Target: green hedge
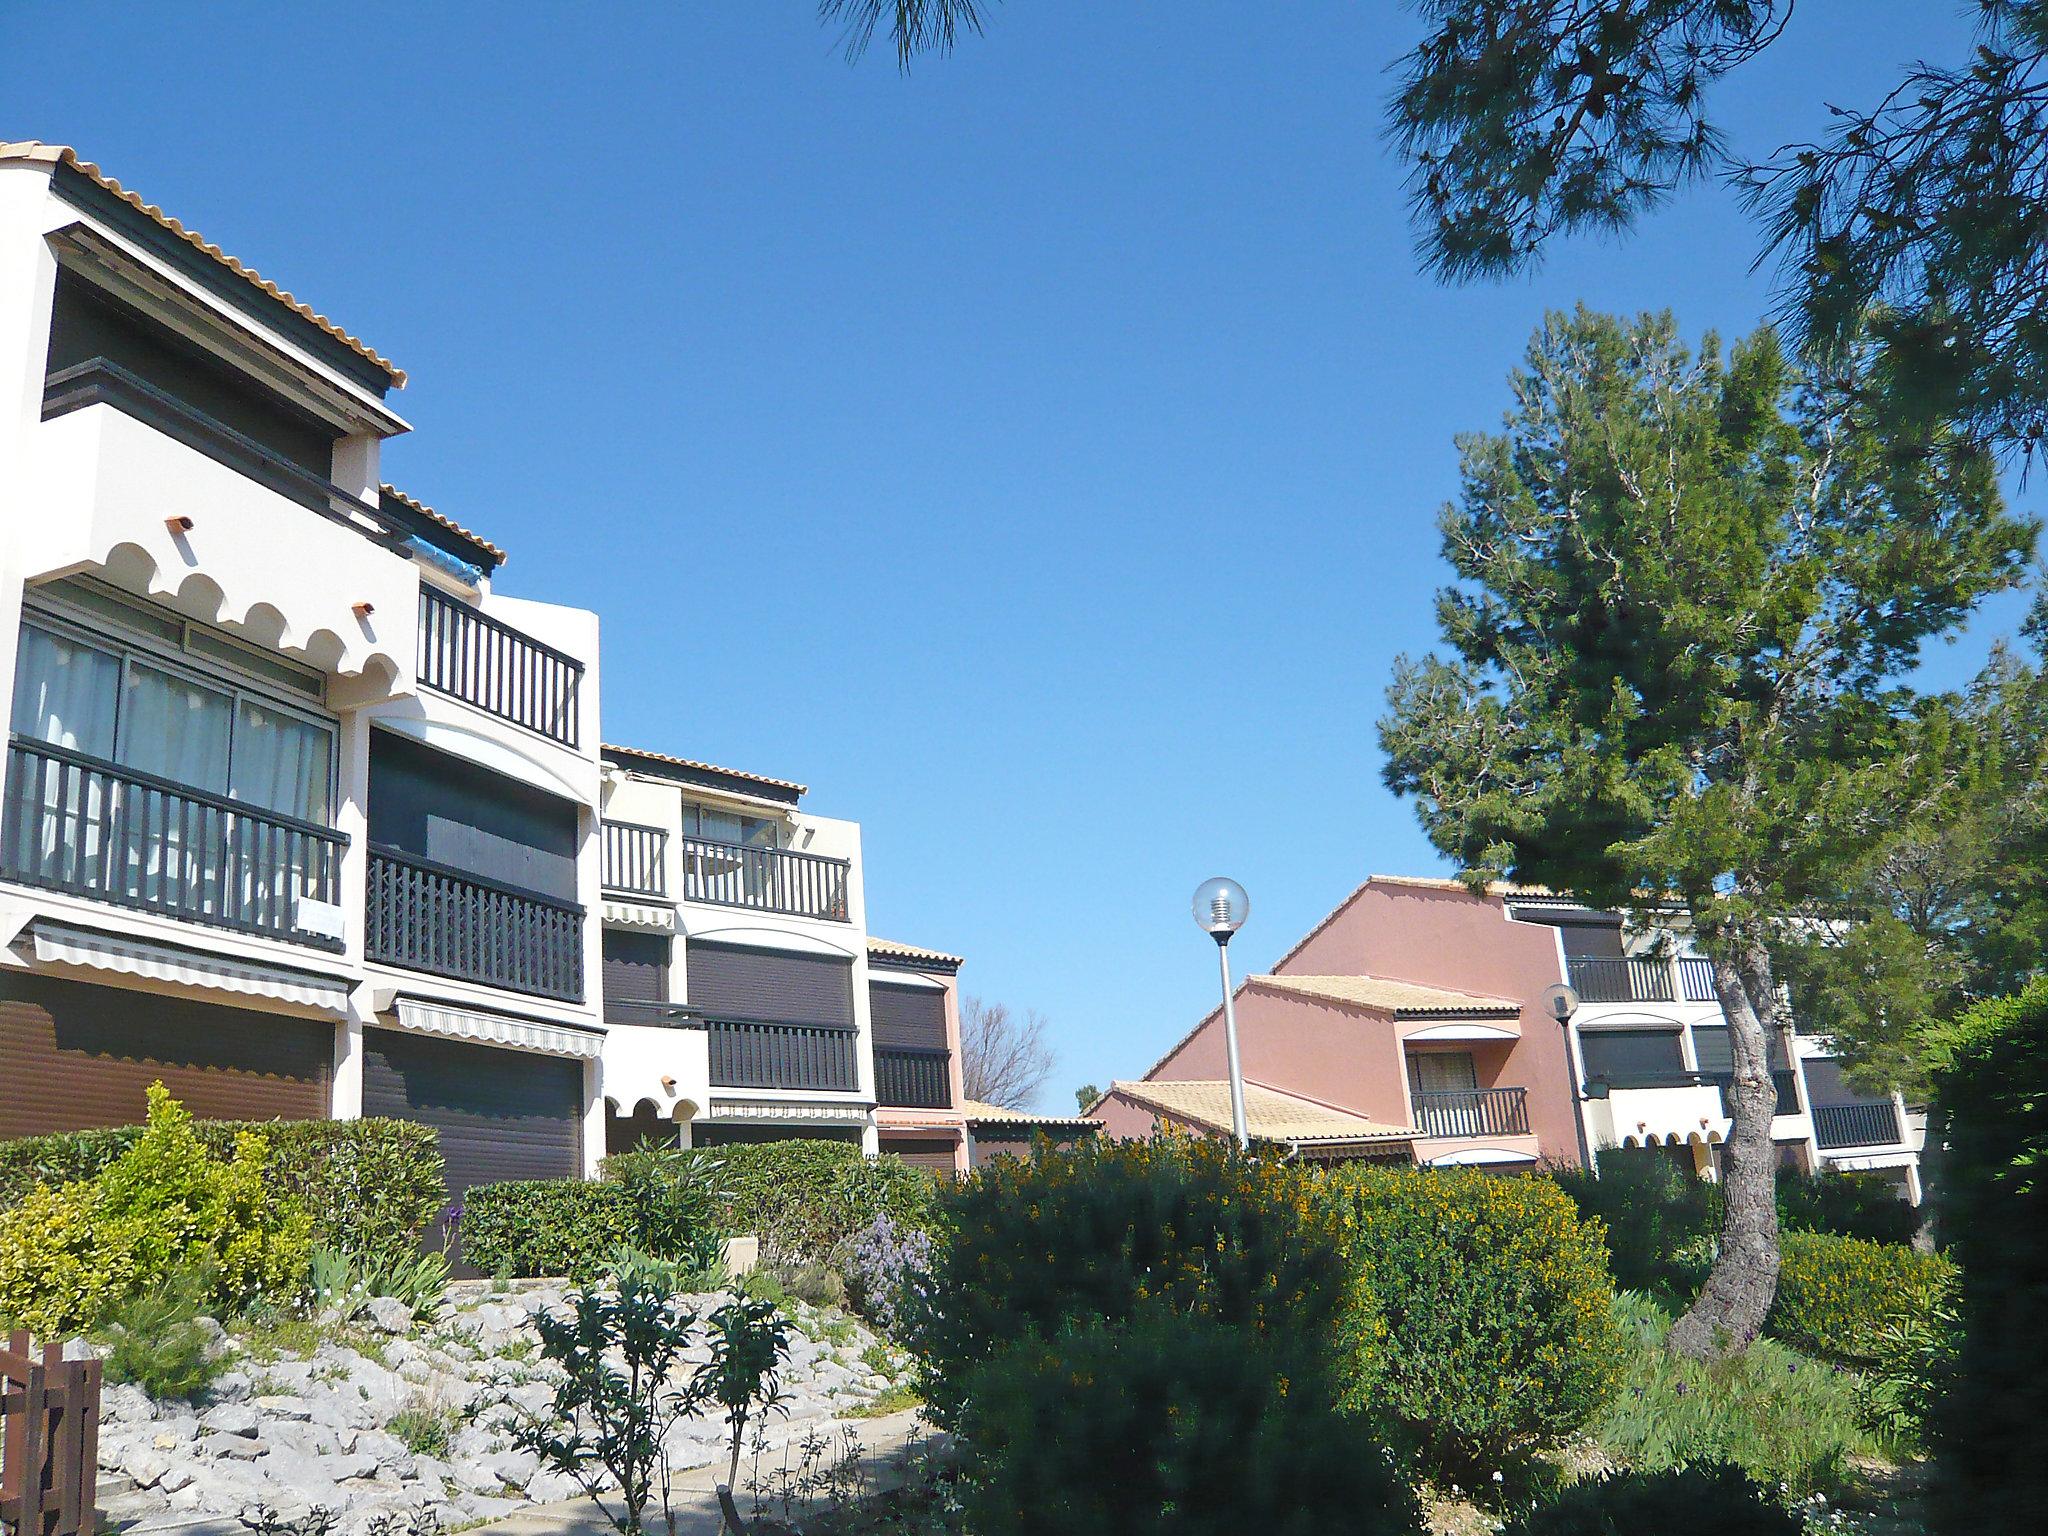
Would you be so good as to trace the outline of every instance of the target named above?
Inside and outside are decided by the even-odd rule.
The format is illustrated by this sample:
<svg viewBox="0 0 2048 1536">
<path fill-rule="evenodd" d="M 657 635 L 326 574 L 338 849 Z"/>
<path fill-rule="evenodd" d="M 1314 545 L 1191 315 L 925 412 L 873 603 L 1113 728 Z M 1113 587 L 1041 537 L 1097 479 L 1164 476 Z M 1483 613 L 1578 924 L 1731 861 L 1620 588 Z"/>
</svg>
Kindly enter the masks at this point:
<svg viewBox="0 0 2048 1536">
<path fill-rule="evenodd" d="M 1956 1307 L 1963 1334 L 1955 1381 L 1935 1411 L 1934 1529 L 1949 1536 L 2033 1528 L 2048 1505 L 2048 1456 L 2041 1455 L 2043 1426 L 2048 1424 L 2048 1329 L 2042 1325 L 2042 1299 L 2048 1296 L 2048 1052 L 2048 978 L 2012 998 L 1977 1008 L 1961 1022 L 1933 1076 L 1938 1141 L 1947 1146 L 1935 1183 L 1939 1192 L 1938 1227 L 1962 1268 Z"/>
<path fill-rule="evenodd" d="M 1560 1439 L 1583 1424 L 1614 1392 L 1627 1356 L 1626 1341 L 1613 1315 L 1614 1295 L 1599 1223 L 1585 1220 L 1554 1182 L 1540 1177 L 1499 1177 L 1474 1169 L 1390 1169 L 1359 1166 L 1334 1168 L 1324 1177 L 1323 1196 L 1342 1216 L 1348 1248 L 1368 1298 L 1387 1329 L 1359 1373 L 1377 1372 L 1369 1399 L 1436 1468 L 1460 1475 L 1489 1472 L 1510 1455 Z"/>
<path fill-rule="evenodd" d="M 852 1243 L 885 1211 L 901 1226 L 928 1230 L 935 1219 L 936 1180 L 891 1154 L 869 1159 L 856 1144 L 815 1140 L 788 1140 L 687 1150 L 647 1150 L 608 1158 L 602 1166 L 606 1180 L 631 1178 L 701 1187 L 710 1201 L 711 1223 L 721 1235 L 758 1235 L 765 1262 L 790 1270 L 815 1262 L 845 1269 Z"/>
<path fill-rule="evenodd" d="M 615 1250 L 639 1246 L 633 1195 L 621 1184 L 573 1180 L 504 1181 L 470 1188 L 460 1202 L 458 1224 L 463 1262 L 479 1271 L 523 1277 L 567 1277 L 588 1282 L 603 1272 Z"/>
<path fill-rule="evenodd" d="M 1653 1472 L 1624 1472 L 1572 1484 L 1549 1501 L 1509 1517 L 1501 1536 L 1699 1536 L 1800 1536 L 1805 1522 L 1733 1465 L 1700 1465 Z"/>
<path fill-rule="evenodd" d="M 201 1121 L 193 1125 L 201 1143 L 214 1158 L 231 1157 L 240 1132 L 260 1132 L 269 1149 L 262 1180 L 273 1198 L 294 1198 L 311 1218 L 314 1244 L 364 1259 L 400 1258 L 416 1250 L 420 1235 L 447 1202 L 436 1132 L 405 1120 L 374 1119 L 254 1122 Z M 38 1184 L 59 1185 L 95 1178 L 131 1148 L 142 1135 L 141 1125 L 33 1137 L 0 1143 L 0 1210 L 21 1203 Z"/>
<path fill-rule="evenodd" d="M 1894 1244 L 1874 1243 L 1830 1234 L 1789 1232 L 1781 1235 L 1781 1263 L 1776 1296 L 1766 1325 L 1772 1334 L 1804 1352 L 1844 1364 L 1864 1364 L 1876 1358 L 1879 1331 L 1906 1322 L 1930 1323 L 1956 1281 L 1956 1266 L 1944 1257 Z"/>
</svg>

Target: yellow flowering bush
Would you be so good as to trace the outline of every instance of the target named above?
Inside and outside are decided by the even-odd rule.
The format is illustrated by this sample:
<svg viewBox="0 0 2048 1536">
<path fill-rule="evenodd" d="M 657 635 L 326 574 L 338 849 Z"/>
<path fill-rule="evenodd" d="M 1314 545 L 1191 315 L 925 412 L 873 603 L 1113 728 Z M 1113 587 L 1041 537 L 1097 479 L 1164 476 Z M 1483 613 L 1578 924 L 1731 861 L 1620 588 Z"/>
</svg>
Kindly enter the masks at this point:
<svg viewBox="0 0 2048 1536">
<path fill-rule="evenodd" d="M 1353 1166 L 1334 1169 L 1324 1177 L 1325 1202 L 1339 1215 L 1363 1286 L 1387 1328 L 1366 1368 L 1377 1380 L 1372 1404 L 1427 1460 L 1453 1471 L 1487 1473 L 1511 1454 L 1562 1436 L 1582 1425 L 1614 1392 L 1627 1356 L 1626 1341 L 1613 1316 L 1613 1295 L 1601 1225 L 1581 1217 L 1572 1201 L 1547 1177 L 1490 1175 L 1474 1169 L 1394 1169 Z"/>
<path fill-rule="evenodd" d="M 91 1326 L 128 1297 L 164 1284 L 175 1272 L 207 1275 L 210 1301 L 224 1307 L 293 1294 L 304 1277 L 310 1257 L 310 1219 L 295 1202 L 270 1199 L 262 1181 L 269 1147 L 261 1133 L 242 1131 L 229 1160 L 212 1159 L 194 1128 L 190 1114 L 158 1083 L 148 1091 L 148 1124 L 133 1145 L 95 1179 L 37 1188 L 0 1218 L 0 1319 L 44 1336 Z"/>
<path fill-rule="evenodd" d="M 1088 1143 L 1060 1152 L 1044 1146 L 1033 1160 L 998 1159 L 944 1199 L 947 1232 L 934 1270 L 931 1300 L 914 1338 L 925 1366 L 927 1399 L 941 1423 L 950 1423 L 971 1389 L 972 1374 L 1001 1348 L 1029 1335 L 1050 1339 L 1078 1320 L 1119 1326 L 1147 1308 L 1242 1328 L 1273 1350 L 1350 1364 L 1370 1359 L 1379 1324 L 1363 1309 L 1361 1291 L 1345 1257 L 1336 1213 L 1311 1201 L 1308 1176 L 1295 1167 L 1240 1154 L 1233 1146 L 1190 1137 L 1170 1136 L 1148 1141 Z"/>
<path fill-rule="evenodd" d="M 1898 1324 L 1931 1323 L 1955 1286 L 1956 1268 L 1946 1257 L 1898 1245 L 1818 1233 L 1788 1232 L 1781 1235 L 1781 1263 L 1777 1292 L 1767 1323 L 1770 1333 L 1808 1353 L 1848 1364 L 1867 1364 L 1877 1359 L 1883 1330 Z"/>
</svg>

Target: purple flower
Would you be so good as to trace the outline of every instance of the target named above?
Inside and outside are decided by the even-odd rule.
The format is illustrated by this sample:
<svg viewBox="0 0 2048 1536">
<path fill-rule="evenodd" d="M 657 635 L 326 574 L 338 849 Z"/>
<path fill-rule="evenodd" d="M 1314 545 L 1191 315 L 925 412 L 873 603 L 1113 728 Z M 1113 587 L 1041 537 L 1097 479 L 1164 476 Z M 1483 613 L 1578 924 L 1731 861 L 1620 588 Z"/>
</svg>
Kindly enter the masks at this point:
<svg viewBox="0 0 2048 1536">
<path fill-rule="evenodd" d="M 1676 1384 L 1675 1389 L 1675 1394 L 1679 1396 L 1687 1395 L 1689 1389 L 1687 1383 L 1681 1381 Z"/>
</svg>

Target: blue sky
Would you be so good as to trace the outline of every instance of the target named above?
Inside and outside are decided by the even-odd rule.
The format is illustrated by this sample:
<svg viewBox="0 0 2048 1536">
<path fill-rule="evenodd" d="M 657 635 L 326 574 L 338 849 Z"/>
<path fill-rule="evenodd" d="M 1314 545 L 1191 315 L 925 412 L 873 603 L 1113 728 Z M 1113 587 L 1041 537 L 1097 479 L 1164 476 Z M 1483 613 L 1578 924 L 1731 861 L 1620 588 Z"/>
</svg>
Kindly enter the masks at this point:
<svg viewBox="0 0 2048 1536">
<path fill-rule="evenodd" d="M 1768 306 L 1749 226 L 1719 189 L 1688 194 L 1626 244 L 1564 246 L 1528 281 L 1445 290 L 1418 275 L 1380 107 L 1413 21 L 1387 3 L 1126 5 L 1008 0 L 986 36 L 902 79 L 884 53 L 849 68 L 805 0 L 574 7 L 386 4 L 145 7 L 78 0 L 15 12 L 0 65 L 0 136 L 63 141 L 380 348 L 413 375 L 395 402 L 418 429 L 386 450 L 391 479 L 511 549 L 502 589 L 602 612 L 606 737 L 807 781 L 813 809 L 864 823 L 873 931 L 967 954 L 966 989 L 1046 1013 L 1061 1060 L 1046 1101 L 1063 1107 L 1077 1082 L 1136 1075 L 1214 999 L 1213 960 L 1186 907 L 1201 877 L 1232 873 L 1254 898 L 1237 961 L 1262 968 L 1367 873 L 1438 871 L 1408 809 L 1382 789 L 1373 729 L 1393 656 L 1429 646 L 1438 508 L 1454 487 L 1453 434 L 1497 425 L 1508 371 L 1546 307 L 1675 308 L 1687 332 L 1750 328 Z M 1805 0 L 1782 44 L 1720 97 L 1738 147 L 1761 152 L 1819 129 L 1822 98 L 1868 104 L 1914 54 L 1955 57 L 1967 34 L 1957 8 L 1931 0 Z M 1946 681 L 2020 610 L 2004 602 L 1933 670 Z"/>
</svg>

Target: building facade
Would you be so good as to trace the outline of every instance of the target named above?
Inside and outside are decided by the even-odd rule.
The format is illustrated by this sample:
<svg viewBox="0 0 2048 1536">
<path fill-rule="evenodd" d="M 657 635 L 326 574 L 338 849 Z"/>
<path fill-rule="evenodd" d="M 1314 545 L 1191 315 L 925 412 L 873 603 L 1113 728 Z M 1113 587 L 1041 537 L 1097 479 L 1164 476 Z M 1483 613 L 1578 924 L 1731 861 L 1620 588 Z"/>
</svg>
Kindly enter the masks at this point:
<svg viewBox="0 0 2048 1536">
<path fill-rule="evenodd" d="M 66 149 L 15 142 L 0 146 L 0 686 L 10 730 L 0 777 L 0 1138 L 131 1122 L 158 1078 L 203 1118 L 400 1116 L 436 1126 L 454 1195 L 482 1180 L 589 1175 L 606 1153 L 661 1126 L 695 1142 L 829 1135 L 965 1166 L 953 957 L 869 940 L 856 825 L 801 811 L 801 786 L 629 749 L 600 748 L 597 615 L 495 591 L 505 551 L 385 482 L 381 447 L 408 426 L 390 402 L 405 375 L 371 348 L 186 230 Z"/>
<path fill-rule="evenodd" d="M 1503 1168 L 1597 1163 L 1603 1151 L 1655 1148 L 1698 1177 L 1718 1177 L 1733 1067 L 1726 1020 L 1714 998 L 1710 970 L 1679 921 L 1636 925 L 1548 892 L 1500 886 L 1478 895 L 1455 881 L 1373 876 L 1265 974 L 1245 978 L 1235 997 L 1251 1134 L 1304 1156 L 1381 1159 Z M 1811 1171 L 1863 1169 L 1895 1180 L 1903 1197 L 1919 1200 L 1918 1152 L 1925 1125 L 1897 1100 L 1861 1096 L 1846 1083 L 1824 1040 L 1796 1032 L 1772 1045 L 1779 1100 L 1771 1131 L 1783 1164 Z M 1141 1081 L 1117 1083 L 1097 1110 L 1111 1135 L 1146 1135 L 1163 1126 L 1221 1135 L 1230 1129 L 1220 1009 L 1174 1047 Z M 1545 990 L 1565 980 L 1582 999 L 1569 1025 L 1561 1028 L 1544 1005 Z"/>
</svg>

